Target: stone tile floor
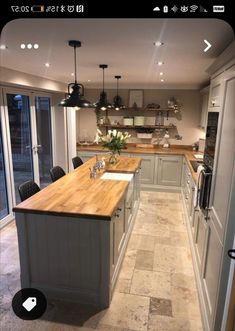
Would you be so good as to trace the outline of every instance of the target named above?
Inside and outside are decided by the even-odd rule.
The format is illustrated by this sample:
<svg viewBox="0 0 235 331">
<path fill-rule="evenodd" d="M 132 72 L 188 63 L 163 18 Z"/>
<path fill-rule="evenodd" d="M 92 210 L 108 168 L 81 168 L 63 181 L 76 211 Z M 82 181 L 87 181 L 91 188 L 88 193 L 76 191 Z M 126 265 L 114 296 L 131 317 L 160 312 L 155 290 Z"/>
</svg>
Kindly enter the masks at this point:
<svg viewBox="0 0 235 331">
<path fill-rule="evenodd" d="M 202 331 L 201 319 L 191 256 L 183 214 L 182 202 L 179 193 L 141 192 L 141 203 L 133 231 L 128 246 L 111 305 L 108 309 L 101 311 L 94 307 L 84 305 L 58 302 L 50 302 L 42 319 L 34 321 L 24 321 L 17 318 L 12 311 L 11 306 L 12 297 L 20 288 L 20 276 L 16 229 L 14 222 L 0 232 L 1 253 L 0 259 L 1 285 L 0 307 L 1 311 L 0 322 L 0 329 L 6 331 L 33 331 L 68 331 L 72 330 L 91 331 L 145 331 Z"/>
</svg>

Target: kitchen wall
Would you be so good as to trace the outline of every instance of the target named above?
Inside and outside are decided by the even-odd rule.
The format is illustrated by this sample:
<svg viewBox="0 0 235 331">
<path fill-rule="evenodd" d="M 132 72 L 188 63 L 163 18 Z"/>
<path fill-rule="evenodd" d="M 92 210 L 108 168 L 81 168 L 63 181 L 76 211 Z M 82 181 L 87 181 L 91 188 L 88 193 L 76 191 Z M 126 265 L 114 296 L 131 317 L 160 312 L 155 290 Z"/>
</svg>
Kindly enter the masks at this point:
<svg viewBox="0 0 235 331">
<path fill-rule="evenodd" d="M 201 96 L 199 90 L 156 90 L 151 89 L 147 90 L 144 90 L 144 106 L 150 103 L 155 103 L 160 104 L 161 108 L 167 108 L 167 100 L 171 97 L 175 97 L 182 105 L 180 114 L 170 113 L 168 120 L 164 117 L 164 125 L 174 124 L 178 128 L 169 130 L 170 138 L 170 143 L 176 145 L 190 145 L 196 142 L 200 138 L 204 138 L 204 132 L 199 128 L 201 112 Z M 77 125 L 77 141 L 86 139 L 93 140 L 96 132 L 96 117 L 93 109 L 79 109 L 76 117 Z M 109 111 L 109 118 L 111 122 L 118 121 L 122 125 L 123 116 L 145 115 L 145 124 L 155 124 L 155 118 L 156 112 L 152 111 L 146 112 L 125 109 L 121 111 Z M 130 142 L 147 143 L 155 143 L 160 140 L 157 139 L 158 136 L 162 137 L 165 131 L 154 133 L 152 141 L 148 140 L 138 139 L 135 130 L 130 130 L 131 135 Z M 85 89 L 85 97 L 92 102 L 98 101 L 100 90 L 94 89 Z M 124 104 L 128 105 L 129 90 L 121 89 L 119 94 L 122 98 Z M 106 89 L 109 102 L 113 102 L 113 98 L 116 94 L 116 90 Z M 178 140 L 174 137 L 177 135 L 182 136 L 182 140 Z M 162 139 L 159 144 L 163 143 Z"/>
</svg>

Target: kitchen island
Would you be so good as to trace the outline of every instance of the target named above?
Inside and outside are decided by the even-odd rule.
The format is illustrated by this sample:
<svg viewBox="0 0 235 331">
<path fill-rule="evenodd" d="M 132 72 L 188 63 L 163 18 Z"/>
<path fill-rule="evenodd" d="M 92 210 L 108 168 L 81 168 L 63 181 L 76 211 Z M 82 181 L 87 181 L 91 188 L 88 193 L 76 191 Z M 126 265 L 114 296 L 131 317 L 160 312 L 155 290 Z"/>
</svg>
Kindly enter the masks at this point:
<svg viewBox="0 0 235 331">
<path fill-rule="evenodd" d="M 93 304 L 103 307 L 108 307 L 110 303 L 128 241 L 139 205 L 139 173 L 141 158 L 119 157 L 118 163 L 114 165 L 107 165 L 105 172 L 129 173 L 133 175 L 131 181 L 107 179 L 101 179 L 104 170 L 100 171 L 95 179 L 90 177 L 89 169 L 96 162 L 96 158 L 92 158 L 81 166 L 18 205 L 14 209 L 18 235 L 21 272 L 21 282 L 22 288 L 32 287 L 40 289 L 49 298 L 60 299 Z"/>
</svg>

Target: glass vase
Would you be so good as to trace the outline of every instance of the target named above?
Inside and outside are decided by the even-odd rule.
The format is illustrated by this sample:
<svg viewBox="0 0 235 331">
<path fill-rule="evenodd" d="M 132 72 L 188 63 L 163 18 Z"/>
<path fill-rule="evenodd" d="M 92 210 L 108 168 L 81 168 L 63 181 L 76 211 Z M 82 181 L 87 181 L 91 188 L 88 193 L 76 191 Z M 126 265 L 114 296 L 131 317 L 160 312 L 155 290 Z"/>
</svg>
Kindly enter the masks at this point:
<svg viewBox="0 0 235 331">
<path fill-rule="evenodd" d="M 118 151 L 114 150 L 113 151 L 112 149 L 111 154 L 109 158 L 109 163 L 112 164 L 116 164 L 118 161 Z"/>
</svg>

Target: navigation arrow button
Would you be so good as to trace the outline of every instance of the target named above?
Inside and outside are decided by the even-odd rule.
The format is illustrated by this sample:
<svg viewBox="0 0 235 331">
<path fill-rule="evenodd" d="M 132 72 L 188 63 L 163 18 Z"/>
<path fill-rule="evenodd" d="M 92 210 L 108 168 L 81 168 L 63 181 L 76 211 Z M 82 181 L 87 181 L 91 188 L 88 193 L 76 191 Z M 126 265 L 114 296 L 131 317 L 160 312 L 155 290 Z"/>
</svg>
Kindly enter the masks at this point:
<svg viewBox="0 0 235 331">
<path fill-rule="evenodd" d="M 206 40 L 204 40 L 204 41 L 207 46 L 204 50 L 204 52 L 206 52 L 213 46 Z"/>
</svg>

